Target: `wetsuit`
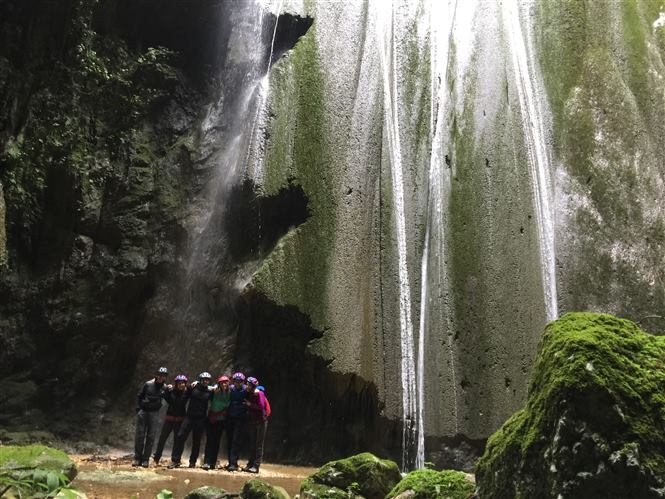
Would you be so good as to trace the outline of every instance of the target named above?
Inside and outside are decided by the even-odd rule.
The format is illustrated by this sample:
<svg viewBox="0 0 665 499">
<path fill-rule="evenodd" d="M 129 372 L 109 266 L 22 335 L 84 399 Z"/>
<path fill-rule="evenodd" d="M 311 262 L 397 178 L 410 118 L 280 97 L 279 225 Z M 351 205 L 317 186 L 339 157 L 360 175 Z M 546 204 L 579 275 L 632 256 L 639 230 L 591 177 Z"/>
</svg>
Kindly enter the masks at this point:
<svg viewBox="0 0 665 499">
<path fill-rule="evenodd" d="M 192 434 L 192 447 L 189 462 L 190 467 L 194 467 L 198 458 L 201 440 L 205 427 L 208 408 L 208 404 L 212 394 L 207 385 L 199 383 L 192 387 L 188 387 L 187 392 L 187 396 L 189 400 L 185 418 L 175 440 L 171 460 L 174 463 L 179 464 L 185 443 L 191 431 Z"/>
<path fill-rule="evenodd" d="M 226 427 L 226 418 L 228 406 L 230 402 L 230 389 L 225 391 L 214 392 L 211 399 L 206 426 L 206 443 L 204 457 L 204 464 L 208 464 L 211 468 L 215 468 L 217 462 L 219 451 L 221 437 Z M 227 432 L 227 449 L 230 444 L 228 430 Z"/>
<path fill-rule="evenodd" d="M 137 412 L 135 441 L 134 462 L 147 466 L 152 449 L 156 434 L 159 416 L 159 409 L 161 408 L 164 383 L 159 383 L 152 379 L 144 384 L 137 398 Z"/>
<path fill-rule="evenodd" d="M 248 396 L 249 405 L 248 403 L 249 451 L 250 452 L 247 467 L 248 469 L 255 468 L 257 473 L 262 462 L 264 443 L 268 420 L 268 403 L 264 393 L 258 389 L 256 391 Z"/>
<path fill-rule="evenodd" d="M 227 413 L 227 432 L 229 441 L 228 460 L 229 460 L 228 469 L 232 470 L 237 469 L 238 465 L 240 438 L 241 433 L 247 420 L 247 409 L 244 403 L 248 395 L 245 385 L 237 387 L 233 384 L 230 388 L 230 401 Z"/>
<path fill-rule="evenodd" d="M 175 440 L 185 418 L 186 412 L 186 406 L 188 398 L 186 389 L 180 390 L 174 389 L 172 390 L 165 390 L 163 397 L 167 402 L 168 406 L 167 412 L 164 420 L 154 456 L 155 463 L 158 463 L 162 455 L 165 444 L 172 431 Z"/>
</svg>

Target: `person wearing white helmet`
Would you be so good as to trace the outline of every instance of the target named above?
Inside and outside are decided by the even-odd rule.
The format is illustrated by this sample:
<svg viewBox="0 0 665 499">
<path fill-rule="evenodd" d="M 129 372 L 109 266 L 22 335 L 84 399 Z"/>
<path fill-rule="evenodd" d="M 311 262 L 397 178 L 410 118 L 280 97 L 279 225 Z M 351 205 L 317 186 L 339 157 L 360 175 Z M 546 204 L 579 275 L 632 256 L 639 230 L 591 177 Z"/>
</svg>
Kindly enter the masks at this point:
<svg viewBox="0 0 665 499">
<path fill-rule="evenodd" d="M 156 370 L 154 378 L 144 383 L 142 388 L 137 397 L 135 443 L 134 458 L 131 466 L 136 466 L 149 467 L 149 460 L 154 442 L 158 424 L 159 414 L 159 410 L 162 404 L 162 399 L 164 391 L 164 386 L 168 372 L 167 367 L 160 367 Z"/>
<path fill-rule="evenodd" d="M 212 378 L 211 374 L 207 372 L 202 372 L 198 377 L 198 382 L 187 388 L 187 396 L 189 401 L 187 407 L 187 412 L 184 420 L 176 438 L 172 452 L 169 468 L 176 468 L 181 466 L 181 456 L 184 449 L 184 445 L 191 431 L 192 435 L 192 446 L 189 461 L 189 467 L 194 468 L 199 457 L 201 439 L 206 426 L 206 422 L 208 410 L 208 405 L 213 392 L 209 389 L 209 385 Z"/>
</svg>

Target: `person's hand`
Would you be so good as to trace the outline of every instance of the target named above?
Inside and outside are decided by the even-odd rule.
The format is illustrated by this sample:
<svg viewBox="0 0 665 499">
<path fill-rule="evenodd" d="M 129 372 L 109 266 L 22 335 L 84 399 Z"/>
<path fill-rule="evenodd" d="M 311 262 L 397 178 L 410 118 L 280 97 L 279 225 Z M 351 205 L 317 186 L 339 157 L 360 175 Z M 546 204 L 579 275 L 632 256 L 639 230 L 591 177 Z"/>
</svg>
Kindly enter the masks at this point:
<svg viewBox="0 0 665 499">
<path fill-rule="evenodd" d="M 167 384 L 166 387 L 167 390 L 171 390 L 173 389 L 173 385 L 171 384 Z"/>
</svg>

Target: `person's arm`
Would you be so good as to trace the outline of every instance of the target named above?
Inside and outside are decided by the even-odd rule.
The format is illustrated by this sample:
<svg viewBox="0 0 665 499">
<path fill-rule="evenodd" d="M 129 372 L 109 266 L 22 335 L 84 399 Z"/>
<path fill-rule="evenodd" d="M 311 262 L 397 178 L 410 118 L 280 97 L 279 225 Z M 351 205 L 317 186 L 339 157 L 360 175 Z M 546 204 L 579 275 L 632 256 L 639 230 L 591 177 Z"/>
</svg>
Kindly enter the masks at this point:
<svg viewBox="0 0 665 499">
<path fill-rule="evenodd" d="M 142 387 L 137 396 L 137 409 L 140 409 L 141 407 L 141 402 L 145 394 L 146 388 L 146 384 L 144 383 Z"/>
</svg>

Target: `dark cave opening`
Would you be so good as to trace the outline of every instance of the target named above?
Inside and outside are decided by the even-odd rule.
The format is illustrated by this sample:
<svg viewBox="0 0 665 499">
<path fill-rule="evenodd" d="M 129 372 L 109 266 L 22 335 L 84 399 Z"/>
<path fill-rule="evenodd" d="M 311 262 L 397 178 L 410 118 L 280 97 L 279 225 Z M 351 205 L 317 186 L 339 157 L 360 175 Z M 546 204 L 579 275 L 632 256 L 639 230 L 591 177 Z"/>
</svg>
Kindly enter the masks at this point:
<svg viewBox="0 0 665 499">
<path fill-rule="evenodd" d="M 254 193 L 256 189 L 253 182 L 248 179 L 233 188 L 228 195 L 228 207 L 224 216 L 224 224 L 227 228 L 229 240 L 229 251 L 233 261 L 242 262 L 248 259 L 259 258 L 269 253 L 274 247 L 278 240 L 290 230 L 305 222 L 309 217 L 308 199 L 301 186 L 292 183 L 280 189 L 277 193 L 267 196 L 258 196 Z"/>
<path fill-rule="evenodd" d="M 272 407 L 272 414 L 266 439 L 266 455 L 268 459 L 286 463 L 302 463 L 321 464 L 329 460 L 366 450 L 398 460 L 401 441 L 401 422 L 390 421 L 380 415 L 382 407 L 376 387 L 355 374 L 332 372 L 328 361 L 312 353 L 308 347 L 313 342 L 322 340 L 325 333 L 312 328 L 310 319 L 295 307 L 278 305 L 251 288 L 244 295 L 245 317 L 239 353 L 243 366 L 255 374 L 264 386 Z"/>
</svg>

